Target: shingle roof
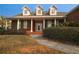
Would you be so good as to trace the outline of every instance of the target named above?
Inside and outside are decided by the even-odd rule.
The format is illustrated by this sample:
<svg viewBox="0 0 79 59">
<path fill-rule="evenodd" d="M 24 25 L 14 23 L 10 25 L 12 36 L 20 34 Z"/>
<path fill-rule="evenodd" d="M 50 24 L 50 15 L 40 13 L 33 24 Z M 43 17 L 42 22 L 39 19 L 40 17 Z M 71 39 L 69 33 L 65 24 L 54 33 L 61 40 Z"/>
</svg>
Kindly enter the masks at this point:
<svg viewBox="0 0 79 59">
<path fill-rule="evenodd" d="M 70 11 L 73 12 L 77 10 L 79 10 L 79 5 L 78 5 L 73 9 Z"/>
<path fill-rule="evenodd" d="M 55 16 L 64 16 L 68 13 L 66 12 L 57 12 L 57 15 Z M 43 12 L 44 17 L 46 14 L 48 17 L 49 13 L 47 12 Z M 35 16 L 36 15 L 35 12 L 31 12 L 31 15 Z M 23 16 L 23 14 L 21 13 L 17 15 L 15 16 Z"/>
<path fill-rule="evenodd" d="M 57 12 L 57 16 L 65 16 L 67 13 L 68 12 Z"/>
<path fill-rule="evenodd" d="M 71 10 L 70 9 L 70 13 L 69 11 L 66 16 L 67 16 L 73 12 L 79 10 L 79 4 L 76 6 Z"/>
</svg>

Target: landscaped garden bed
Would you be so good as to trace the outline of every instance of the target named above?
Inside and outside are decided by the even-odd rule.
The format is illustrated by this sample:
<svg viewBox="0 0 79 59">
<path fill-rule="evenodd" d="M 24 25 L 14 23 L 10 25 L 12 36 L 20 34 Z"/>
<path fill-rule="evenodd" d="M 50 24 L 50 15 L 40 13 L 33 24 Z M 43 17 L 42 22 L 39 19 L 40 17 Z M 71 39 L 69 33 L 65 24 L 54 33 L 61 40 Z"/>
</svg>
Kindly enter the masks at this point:
<svg viewBox="0 0 79 59">
<path fill-rule="evenodd" d="M 64 43 L 71 44 L 79 45 L 79 27 L 51 27 L 53 28 L 48 28 L 44 30 L 44 35 L 43 36 L 47 38 L 52 40 L 57 41 Z"/>
<path fill-rule="evenodd" d="M 18 53 L 22 54 L 26 53 L 24 54 L 33 54 L 31 53 L 36 54 L 40 54 L 38 53 L 43 54 L 49 54 L 47 53 L 51 54 L 55 53 L 53 54 L 58 53 L 64 53 L 64 52 L 50 48 L 49 48 L 46 46 L 38 44 L 35 40 L 30 37 L 29 37 L 25 35 L 0 35 L 0 54 L 5 54 L 3 53 L 9 54 L 7 53 L 14 54 L 18 54 Z"/>
</svg>

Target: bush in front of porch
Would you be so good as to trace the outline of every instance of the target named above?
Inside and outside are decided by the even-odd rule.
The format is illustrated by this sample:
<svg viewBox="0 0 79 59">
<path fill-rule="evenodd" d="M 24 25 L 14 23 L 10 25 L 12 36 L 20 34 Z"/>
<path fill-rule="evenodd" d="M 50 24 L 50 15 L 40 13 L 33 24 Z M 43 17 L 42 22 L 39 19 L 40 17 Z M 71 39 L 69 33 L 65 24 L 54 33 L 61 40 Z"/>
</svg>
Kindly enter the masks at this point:
<svg viewBox="0 0 79 59">
<path fill-rule="evenodd" d="M 79 21 L 68 21 L 64 23 L 63 22 L 63 26 L 74 27 L 79 27 Z"/>
<path fill-rule="evenodd" d="M 58 41 L 66 42 L 73 43 L 79 45 L 79 27 L 51 27 L 53 28 L 48 28 L 43 31 L 44 33 L 44 35 L 43 36 L 50 39 Z"/>
<path fill-rule="evenodd" d="M 4 28 L 0 27 L 0 34 L 1 36 L 4 32 L 5 31 Z"/>
</svg>

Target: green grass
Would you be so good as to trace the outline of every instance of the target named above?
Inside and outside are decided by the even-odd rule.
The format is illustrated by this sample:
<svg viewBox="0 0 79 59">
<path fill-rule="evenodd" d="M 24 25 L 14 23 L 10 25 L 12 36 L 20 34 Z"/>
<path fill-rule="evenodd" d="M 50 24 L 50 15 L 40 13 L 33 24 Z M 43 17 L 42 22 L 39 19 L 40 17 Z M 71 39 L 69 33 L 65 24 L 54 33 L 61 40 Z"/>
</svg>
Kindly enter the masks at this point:
<svg viewBox="0 0 79 59">
<path fill-rule="evenodd" d="M 41 54 L 46 53 L 44 54 L 49 53 L 63 53 L 63 52 L 53 49 L 47 47 L 39 44 L 34 40 L 31 38 L 25 35 L 0 35 L 0 54 L 5 54 L 3 53 L 7 54 L 11 53 L 9 54 L 15 54 L 22 53 L 20 54 L 27 53 L 31 53 L 29 54 L 36 53 L 36 54 L 39 53 L 43 53 Z"/>
</svg>

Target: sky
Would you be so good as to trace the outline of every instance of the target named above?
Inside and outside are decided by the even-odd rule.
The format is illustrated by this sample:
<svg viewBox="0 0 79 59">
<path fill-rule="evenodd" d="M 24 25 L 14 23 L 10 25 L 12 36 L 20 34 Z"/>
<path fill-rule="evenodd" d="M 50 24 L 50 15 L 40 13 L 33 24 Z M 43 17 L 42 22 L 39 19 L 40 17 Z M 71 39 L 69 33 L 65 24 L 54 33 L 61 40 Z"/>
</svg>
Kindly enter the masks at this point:
<svg viewBox="0 0 79 59">
<path fill-rule="evenodd" d="M 22 13 L 22 9 L 24 5 L 25 7 L 25 5 L 29 7 L 32 13 L 33 12 L 34 12 L 37 5 L 38 4 L 0 4 L 0 16 L 12 16 Z M 57 11 L 60 12 L 68 12 L 74 8 L 74 7 L 78 5 L 76 4 L 54 4 L 56 6 L 57 7 Z M 52 4 L 41 4 L 42 7 L 44 11 L 48 11 L 49 7 L 52 5 L 54 5 Z"/>
</svg>

